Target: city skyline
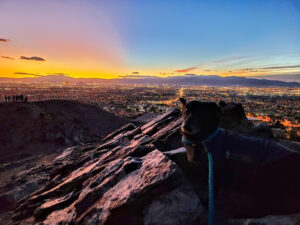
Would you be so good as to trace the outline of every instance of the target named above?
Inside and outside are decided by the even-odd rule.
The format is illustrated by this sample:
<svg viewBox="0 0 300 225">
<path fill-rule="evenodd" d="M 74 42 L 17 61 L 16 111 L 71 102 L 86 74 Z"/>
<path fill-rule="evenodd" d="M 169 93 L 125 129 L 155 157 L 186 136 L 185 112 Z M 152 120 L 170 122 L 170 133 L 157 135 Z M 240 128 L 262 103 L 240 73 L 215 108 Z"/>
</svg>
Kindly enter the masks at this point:
<svg viewBox="0 0 300 225">
<path fill-rule="evenodd" d="M 91 0 L 87 1 L 70 0 L 62 1 L 55 0 L 48 1 L 25 0 L 21 2 L 14 0 L 0 0 L 0 77 L 9 77 L 13 78 L 32 77 L 51 75 L 65 75 L 76 78 L 115 78 L 131 75 L 137 76 L 150 75 L 163 77 L 172 76 L 180 76 L 187 74 L 233 76 L 276 78 L 295 77 L 296 81 L 300 74 L 300 3 L 292 0 L 248 1 L 214 1 L 210 2 L 190 1 L 185 3 L 177 1 L 112 1 L 108 2 Z"/>
</svg>

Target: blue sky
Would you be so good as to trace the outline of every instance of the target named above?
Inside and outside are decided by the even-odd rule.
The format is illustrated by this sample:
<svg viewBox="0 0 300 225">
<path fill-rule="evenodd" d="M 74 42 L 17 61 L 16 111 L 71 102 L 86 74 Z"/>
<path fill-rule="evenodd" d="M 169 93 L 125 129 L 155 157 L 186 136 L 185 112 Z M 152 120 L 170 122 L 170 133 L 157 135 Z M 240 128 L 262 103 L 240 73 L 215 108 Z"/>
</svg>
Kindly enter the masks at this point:
<svg viewBox="0 0 300 225">
<path fill-rule="evenodd" d="M 295 2 L 285 1 L 191 1 L 184 3 L 182 1 L 149 1 L 146 3 L 135 3 L 133 9 L 128 17 L 130 18 L 124 26 L 126 27 L 127 44 L 130 50 L 129 59 L 130 63 L 152 66 L 153 63 L 157 65 L 166 65 L 158 55 L 166 59 L 170 59 L 168 64 L 173 65 L 183 64 L 189 66 L 205 63 L 207 61 L 238 56 L 244 57 L 248 56 L 265 57 L 284 55 L 300 51 L 300 12 Z"/>
</svg>

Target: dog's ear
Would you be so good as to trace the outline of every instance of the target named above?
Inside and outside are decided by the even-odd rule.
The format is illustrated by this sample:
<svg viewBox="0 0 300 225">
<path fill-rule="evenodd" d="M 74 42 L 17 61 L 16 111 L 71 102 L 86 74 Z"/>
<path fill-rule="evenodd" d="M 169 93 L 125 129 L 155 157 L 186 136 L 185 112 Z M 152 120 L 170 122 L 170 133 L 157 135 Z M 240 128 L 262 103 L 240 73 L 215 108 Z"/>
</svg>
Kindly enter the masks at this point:
<svg viewBox="0 0 300 225">
<path fill-rule="evenodd" d="M 186 100 L 183 98 L 179 98 L 180 101 L 183 107 L 187 106 L 186 105 Z"/>
<path fill-rule="evenodd" d="M 217 117 L 221 117 L 222 113 L 223 115 L 223 111 L 221 107 L 221 106 L 218 105 L 214 102 L 210 102 L 209 105 L 210 105 L 212 110 L 216 113 Z"/>
</svg>

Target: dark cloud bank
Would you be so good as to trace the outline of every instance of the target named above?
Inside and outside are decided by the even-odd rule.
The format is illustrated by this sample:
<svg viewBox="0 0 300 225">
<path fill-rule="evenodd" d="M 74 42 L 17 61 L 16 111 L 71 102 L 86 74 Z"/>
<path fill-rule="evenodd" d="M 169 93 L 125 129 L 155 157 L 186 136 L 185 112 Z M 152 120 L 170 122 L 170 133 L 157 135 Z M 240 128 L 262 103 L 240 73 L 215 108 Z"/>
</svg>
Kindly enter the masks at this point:
<svg viewBox="0 0 300 225">
<path fill-rule="evenodd" d="M 0 42 L 9 42 L 11 40 L 4 38 L 0 38 Z"/>
<path fill-rule="evenodd" d="M 7 59 L 14 60 L 14 58 L 7 56 L 1 56 L 1 58 Z"/>
<path fill-rule="evenodd" d="M 43 76 L 38 74 L 33 73 L 19 72 L 15 72 L 14 74 L 18 75 L 31 76 L 37 76 L 35 77 Z"/>
<path fill-rule="evenodd" d="M 22 56 L 21 55 L 20 59 L 25 60 L 40 61 L 46 61 L 44 58 L 35 56 L 30 57 Z"/>
</svg>

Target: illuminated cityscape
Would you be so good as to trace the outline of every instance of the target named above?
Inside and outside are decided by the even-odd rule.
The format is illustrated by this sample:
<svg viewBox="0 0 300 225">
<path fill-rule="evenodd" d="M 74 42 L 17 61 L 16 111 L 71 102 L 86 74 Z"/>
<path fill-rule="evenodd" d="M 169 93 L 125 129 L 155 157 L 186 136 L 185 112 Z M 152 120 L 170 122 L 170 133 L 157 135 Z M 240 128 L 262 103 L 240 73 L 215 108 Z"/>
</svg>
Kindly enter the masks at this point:
<svg viewBox="0 0 300 225">
<path fill-rule="evenodd" d="M 184 97 L 189 100 L 192 99 L 198 99 L 202 101 L 209 101 L 218 102 L 220 101 L 241 103 L 245 109 L 247 116 L 258 119 L 271 125 L 280 122 L 287 130 L 291 130 L 298 135 L 300 134 L 300 88 L 294 88 L 270 87 L 266 88 L 232 87 L 186 86 L 187 87 L 170 86 L 149 86 L 127 85 L 107 85 L 91 84 L 87 85 L 69 84 L 34 83 L 0 83 L 1 102 L 5 102 L 5 96 L 12 96 L 20 94 L 27 96 L 29 102 L 54 99 L 65 99 L 78 101 L 95 105 L 115 114 L 124 117 L 133 118 L 146 113 L 161 113 L 165 112 L 171 107 L 179 107 L 178 97 Z"/>
</svg>

